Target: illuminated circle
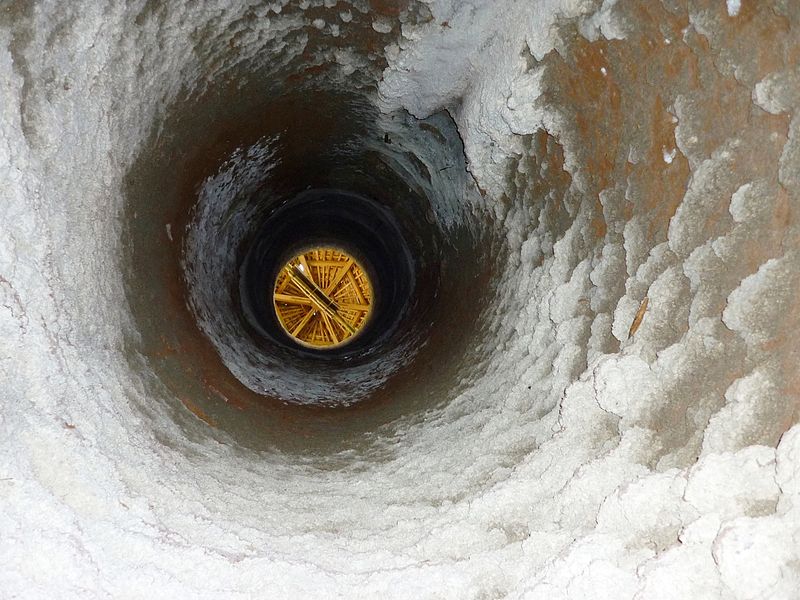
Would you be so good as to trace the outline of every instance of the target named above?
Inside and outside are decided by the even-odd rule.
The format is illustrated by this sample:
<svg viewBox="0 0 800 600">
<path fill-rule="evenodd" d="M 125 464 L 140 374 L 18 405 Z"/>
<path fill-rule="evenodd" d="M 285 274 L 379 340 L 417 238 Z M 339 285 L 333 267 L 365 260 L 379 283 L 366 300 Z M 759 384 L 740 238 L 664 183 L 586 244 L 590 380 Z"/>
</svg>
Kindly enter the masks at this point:
<svg viewBox="0 0 800 600">
<path fill-rule="evenodd" d="M 275 314 L 284 331 L 301 345 L 319 349 L 329 349 L 341 346 L 349 342 L 364 328 L 371 314 L 373 295 L 371 284 L 363 267 L 351 256 L 336 247 L 315 247 L 296 256 L 287 262 L 277 275 L 273 295 Z"/>
</svg>

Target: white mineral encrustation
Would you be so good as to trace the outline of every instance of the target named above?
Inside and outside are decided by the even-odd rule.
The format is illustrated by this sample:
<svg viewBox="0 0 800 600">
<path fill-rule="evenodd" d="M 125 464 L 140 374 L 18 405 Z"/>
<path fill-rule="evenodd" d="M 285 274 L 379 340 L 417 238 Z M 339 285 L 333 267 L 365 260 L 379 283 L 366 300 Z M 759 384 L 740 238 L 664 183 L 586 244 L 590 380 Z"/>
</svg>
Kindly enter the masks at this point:
<svg viewBox="0 0 800 600">
<path fill-rule="evenodd" d="M 0 598 L 135 598 L 758 599 L 800 599 L 800 227 L 800 4 L 792 0 L 101 0 L 93 1 L 7 0 L 0 5 Z M 239 292 L 244 248 L 273 238 L 258 227 L 290 196 L 332 187 L 379 200 L 408 243 L 408 279 L 396 294 L 412 299 L 387 327 L 396 333 L 323 368 L 263 340 Z"/>
</svg>

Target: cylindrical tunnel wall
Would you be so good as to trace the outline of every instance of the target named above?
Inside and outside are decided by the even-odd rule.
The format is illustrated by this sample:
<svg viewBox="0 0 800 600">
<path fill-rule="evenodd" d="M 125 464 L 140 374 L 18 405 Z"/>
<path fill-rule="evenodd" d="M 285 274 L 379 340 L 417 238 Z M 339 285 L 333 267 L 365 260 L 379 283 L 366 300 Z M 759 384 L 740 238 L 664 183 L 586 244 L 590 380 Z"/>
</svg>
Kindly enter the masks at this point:
<svg viewBox="0 0 800 600">
<path fill-rule="evenodd" d="M 444 113 L 420 122 L 401 111 L 382 116 L 374 105 L 375 88 L 336 91 L 342 84 L 334 79 L 322 90 L 317 77 L 281 88 L 274 81 L 287 73 L 264 68 L 263 73 L 223 77 L 232 83 L 181 98 L 171 108 L 126 177 L 125 228 L 126 292 L 145 354 L 161 380 L 194 411 L 221 428 L 260 446 L 287 445 L 307 452 L 329 434 L 335 447 L 348 442 L 348 431 L 368 433 L 381 424 L 431 408 L 447 398 L 447 393 L 422 396 L 416 391 L 421 378 L 440 391 L 454 388 L 460 368 L 469 374 L 475 367 L 460 360 L 489 295 L 485 278 L 489 232 L 480 232 L 466 198 L 479 195 L 465 172 L 462 144 L 451 119 Z M 275 332 L 269 289 L 277 267 L 299 247 L 314 240 L 346 245 L 373 262 L 373 276 L 383 294 L 373 328 L 356 344 L 334 353 L 311 353 L 287 343 Z M 314 407 L 353 407 L 346 411 L 314 411 Z M 297 440 L 298 430 L 314 438 Z M 451 357 L 443 366 L 440 356 Z"/>
<path fill-rule="evenodd" d="M 800 586 L 800 442 L 796 335 L 799 309 L 797 55 L 800 14 L 791 2 L 565 2 L 258 0 L 51 2 L 10 2 L 0 10 L 0 190 L 0 399 L 0 559 L 0 589 L 11 597 L 560 598 L 791 598 Z M 382 294 L 374 327 L 359 341 L 328 353 L 299 348 L 276 334 L 269 296 L 276 269 L 295 251 L 311 241 L 341 244 L 364 261 Z"/>
</svg>

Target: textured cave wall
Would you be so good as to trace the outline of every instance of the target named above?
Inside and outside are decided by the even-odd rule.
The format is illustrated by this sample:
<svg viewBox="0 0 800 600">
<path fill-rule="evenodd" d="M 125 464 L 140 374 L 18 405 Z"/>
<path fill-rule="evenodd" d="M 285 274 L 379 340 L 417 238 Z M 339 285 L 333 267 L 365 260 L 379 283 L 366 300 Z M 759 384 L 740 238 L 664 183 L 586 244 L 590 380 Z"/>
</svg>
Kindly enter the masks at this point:
<svg viewBox="0 0 800 600">
<path fill-rule="evenodd" d="M 800 587 L 800 383 L 798 379 L 800 260 L 798 229 L 800 6 L 790 1 L 538 2 L 242 2 L 12 2 L 0 8 L 0 391 L 0 594 L 10 597 L 351 598 L 797 598 Z M 262 406 L 219 365 L 214 351 L 187 337 L 175 346 L 151 347 L 135 297 L 164 281 L 131 278 L 131 231 L 140 215 L 131 203 L 178 210 L 154 187 L 151 202 L 130 196 L 132 174 L 147 177 L 141 154 L 167 135 L 173 106 L 252 72 L 270 70 L 356 91 L 398 130 L 392 134 L 439 177 L 430 186 L 459 191 L 432 202 L 432 222 L 460 215 L 481 243 L 484 276 L 471 282 L 482 302 L 459 343 L 432 340 L 424 360 L 376 408 L 326 413 Z M 441 129 L 445 155 L 465 155 L 457 178 L 425 144 L 432 122 Z M 194 327 L 181 302 L 156 307 L 179 332 Z"/>
</svg>

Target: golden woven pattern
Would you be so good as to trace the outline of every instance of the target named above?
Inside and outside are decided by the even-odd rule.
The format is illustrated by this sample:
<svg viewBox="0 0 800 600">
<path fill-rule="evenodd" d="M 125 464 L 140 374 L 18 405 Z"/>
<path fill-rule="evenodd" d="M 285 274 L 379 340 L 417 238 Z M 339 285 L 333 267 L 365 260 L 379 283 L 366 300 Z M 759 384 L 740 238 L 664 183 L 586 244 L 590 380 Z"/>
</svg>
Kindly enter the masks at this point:
<svg viewBox="0 0 800 600">
<path fill-rule="evenodd" d="M 296 256 L 287 262 L 276 278 L 273 298 L 276 315 L 283 329 L 300 344 L 316 348 L 332 348 L 346 343 L 364 327 L 371 313 L 372 291 L 370 282 L 363 268 L 350 256 L 339 249 L 328 247 L 314 248 Z"/>
</svg>

